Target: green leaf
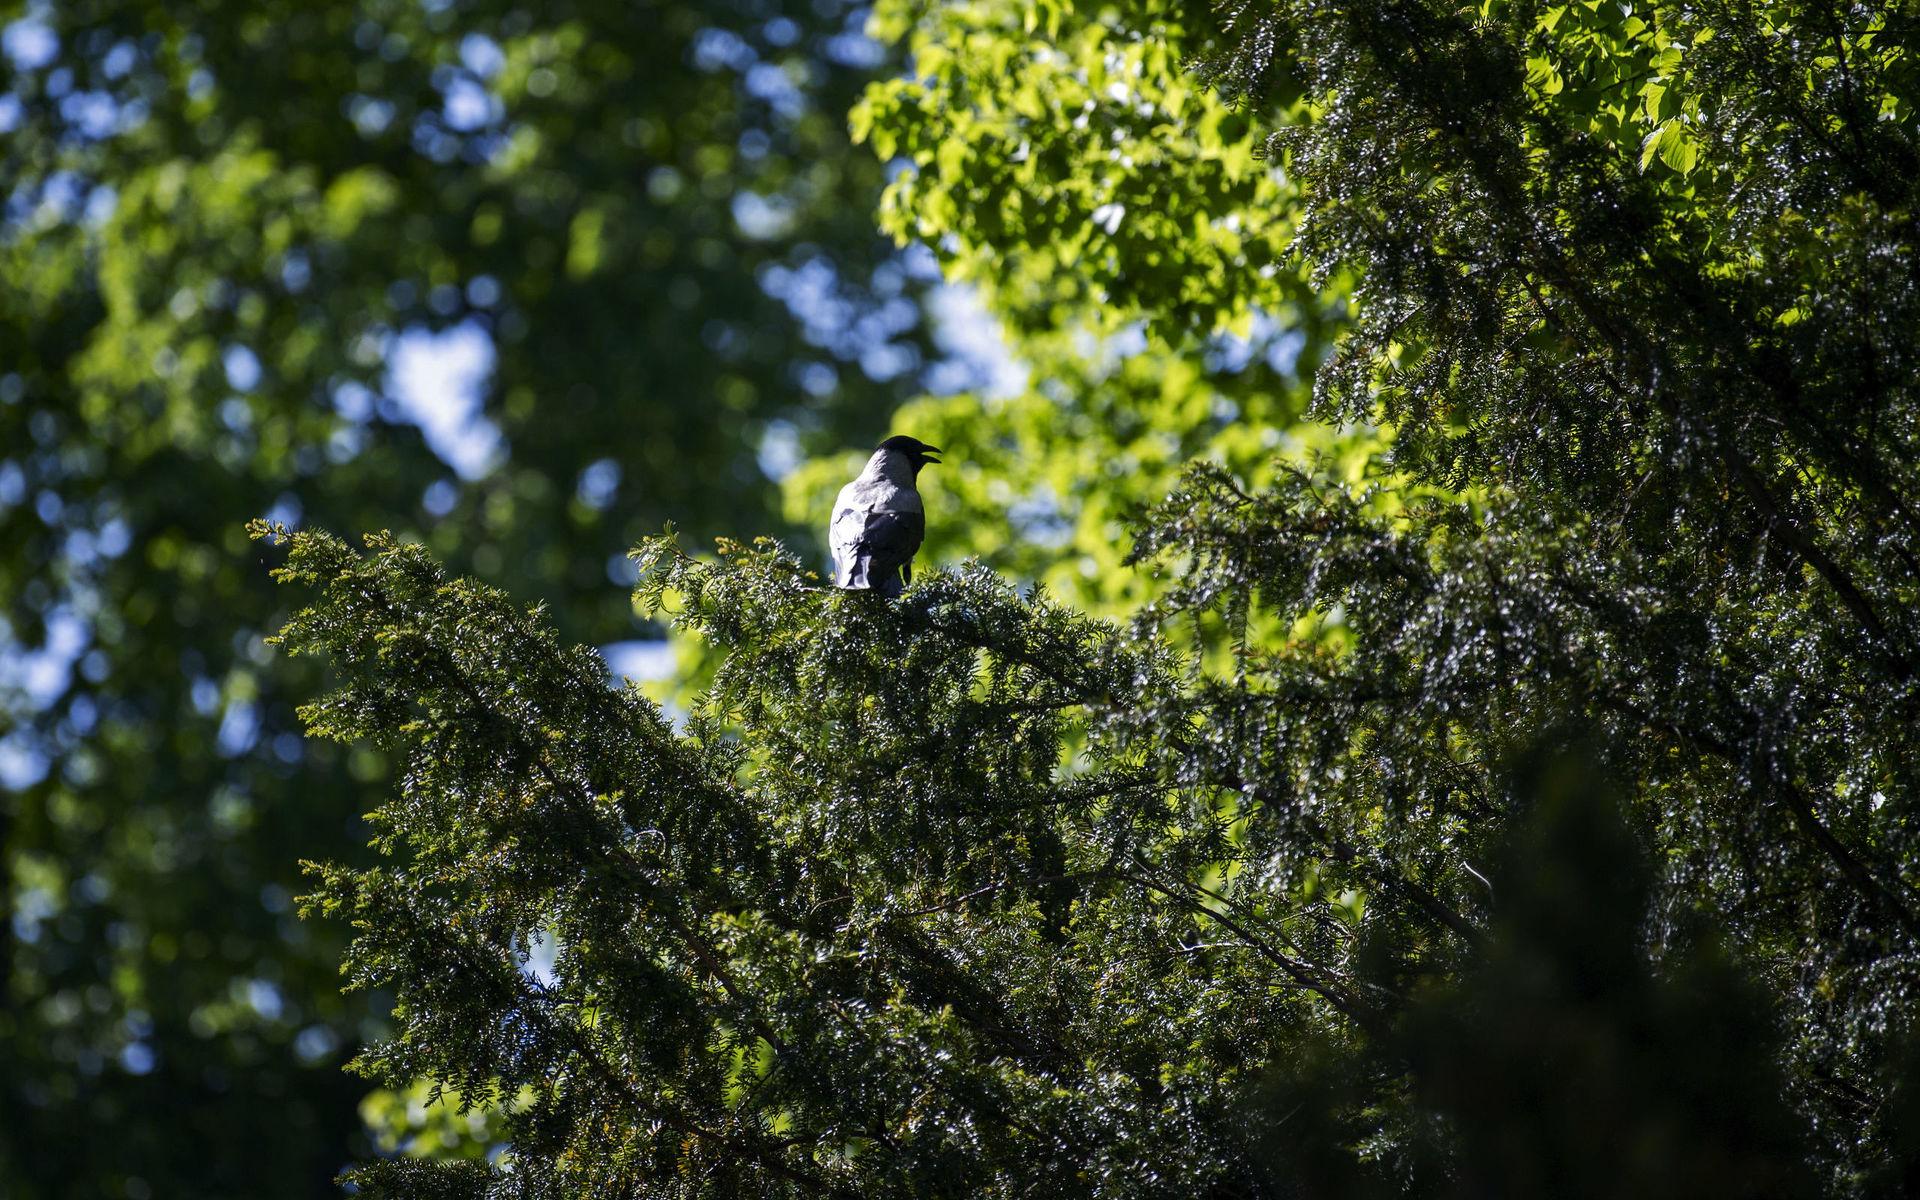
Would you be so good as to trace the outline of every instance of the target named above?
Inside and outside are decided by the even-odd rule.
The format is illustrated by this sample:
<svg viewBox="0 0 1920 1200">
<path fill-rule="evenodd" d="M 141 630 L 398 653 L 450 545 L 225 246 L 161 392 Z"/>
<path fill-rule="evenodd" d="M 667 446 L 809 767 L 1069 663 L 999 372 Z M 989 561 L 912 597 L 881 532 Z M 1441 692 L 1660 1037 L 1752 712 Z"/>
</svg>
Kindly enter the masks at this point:
<svg viewBox="0 0 1920 1200">
<path fill-rule="evenodd" d="M 1683 175 L 1690 173 L 1698 161 L 1699 145 L 1681 118 L 1675 117 L 1663 121 L 1645 136 L 1641 146 L 1639 169 L 1644 172 L 1656 156 L 1668 166 Z"/>
</svg>

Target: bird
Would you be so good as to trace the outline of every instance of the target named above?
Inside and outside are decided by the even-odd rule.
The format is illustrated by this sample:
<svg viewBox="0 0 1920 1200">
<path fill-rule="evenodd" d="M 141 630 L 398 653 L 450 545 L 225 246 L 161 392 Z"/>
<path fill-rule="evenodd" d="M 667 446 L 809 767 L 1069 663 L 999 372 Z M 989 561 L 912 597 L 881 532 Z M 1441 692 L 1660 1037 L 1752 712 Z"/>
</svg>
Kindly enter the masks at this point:
<svg viewBox="0 0 1920 1200">
<path fill-rule="evenodd" d="M 916 487 L 918 473 L 926 464 L 939 464 L 939 449 L 908 436 L 896 435 L 881 441 L 858 476 L 839 491 L 828 533 L 836 587 L 847 590 L 870 590 L 884 597 L 898 597 L 911 578 L 911 562 L 925 535 L 924 505 Z"/>
</svg>

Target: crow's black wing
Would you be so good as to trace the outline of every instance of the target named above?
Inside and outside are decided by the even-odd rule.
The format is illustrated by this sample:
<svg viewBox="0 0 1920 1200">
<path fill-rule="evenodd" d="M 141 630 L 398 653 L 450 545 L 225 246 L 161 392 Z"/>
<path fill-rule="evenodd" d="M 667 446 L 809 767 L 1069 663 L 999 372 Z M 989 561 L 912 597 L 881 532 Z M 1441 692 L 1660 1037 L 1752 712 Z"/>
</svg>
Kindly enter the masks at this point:
<svg viewBox="0 0 1920 1200">
<path fill-rule="evenodd" d="M 870 587 L 891 595 L 898 594 L 906 579 L 906 570 L 924 537 L 924 513 L 910 511 L 845 509 L 838 515 L 833 527 L 838 586 L 855 588 Z"/>
<path fill-rule="evenodd" d="M 911 561 L 924 539 L 925 523 L 924 514 L 920 512 L 875 511 L 868 519 L 860 547 L 867 556 L 870 564 L 868 575 L 874 586 L 891 594 L 897 594 L 908 578 Z"/>
</svg>

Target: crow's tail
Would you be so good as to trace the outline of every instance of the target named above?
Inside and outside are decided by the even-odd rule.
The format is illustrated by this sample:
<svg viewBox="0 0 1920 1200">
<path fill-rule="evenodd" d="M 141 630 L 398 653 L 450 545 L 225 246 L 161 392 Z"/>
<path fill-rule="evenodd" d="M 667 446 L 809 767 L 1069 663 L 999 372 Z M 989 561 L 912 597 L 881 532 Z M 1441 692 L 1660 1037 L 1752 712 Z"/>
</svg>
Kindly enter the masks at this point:
<svg viewBox="0 0 1920 1200">
<path fill-rule="evenodd" d="M 875 572 L 870 555 L 853 554 L 839 567 L 835 581 L 837 586 L 846 590 L 871 590 L 883 597 L 893 598 L 901 595 L 904 589 L 904 580 L 899 569 Z"/>
<path fill-rule="evenodd" d="M 850 554 L 844 562 L 838 565 L 835 582 L 839 588 L 853 590 L 866 590 L 872 586 L 869 579 L 869 571 L 870 561 L 867 556 L 859 554 Z"/>
</svg>

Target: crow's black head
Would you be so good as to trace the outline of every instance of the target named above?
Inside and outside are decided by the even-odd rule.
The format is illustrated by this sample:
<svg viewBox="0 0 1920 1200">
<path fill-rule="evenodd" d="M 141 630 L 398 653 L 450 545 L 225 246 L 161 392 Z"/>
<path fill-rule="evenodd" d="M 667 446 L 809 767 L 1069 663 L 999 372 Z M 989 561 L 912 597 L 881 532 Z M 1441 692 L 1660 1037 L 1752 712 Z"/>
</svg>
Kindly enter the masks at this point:
<svg viewBox="0 0 1920 1200">
<path fill-rule="evenodd" d="M 891 451 L 905 455 L 917 473 L 920 468 L 928 464 L 938 464 L 940 460 L 932 456 L 940 453 L 939 449 L 908 436 L 896 435 L 885 439 L 877 448 L 878 450 Z"/>
</svg>

